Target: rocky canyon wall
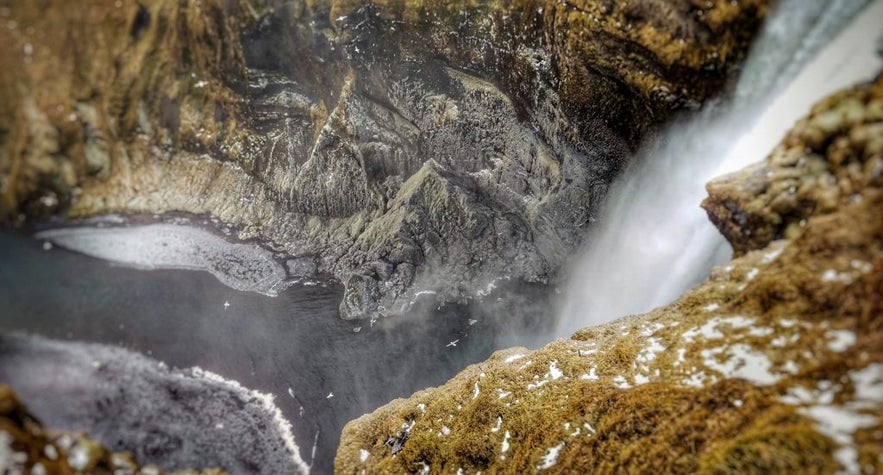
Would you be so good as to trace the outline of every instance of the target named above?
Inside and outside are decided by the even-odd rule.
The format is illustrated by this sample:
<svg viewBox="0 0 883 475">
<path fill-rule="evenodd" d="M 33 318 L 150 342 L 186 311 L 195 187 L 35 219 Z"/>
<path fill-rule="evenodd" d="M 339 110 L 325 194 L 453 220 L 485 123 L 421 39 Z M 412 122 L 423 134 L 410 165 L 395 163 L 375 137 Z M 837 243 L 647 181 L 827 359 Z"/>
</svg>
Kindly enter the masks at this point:
<svg viewBox="0 0 883 475">
<path fill-rule="evenodd" d="M 423 2 L 419 1 L 231 0 L 125 2 L 100 0 L 89 2 L 0 2 L 0 161 L 0 213 L 5 224 L 22 223 L 50 216 L 77 218 L 110 213 L 147 214 L 177 212 L 211 215 L 239 229 L 239 239 L 259 239 L 289 257 L 300 274 L 332 274 L 347 286 L 341 309 L 344 318 L 372 318 L 406 311 L 417 290 L 435 290 L 440 301 L 466 299 L 499 277 L 547 283 L 576 248 L 609 186 L 644 137 L 677 111 L 693 108 L 723 87 L 766 10 L 768 1 L 546 0 Z"/>
</svg>

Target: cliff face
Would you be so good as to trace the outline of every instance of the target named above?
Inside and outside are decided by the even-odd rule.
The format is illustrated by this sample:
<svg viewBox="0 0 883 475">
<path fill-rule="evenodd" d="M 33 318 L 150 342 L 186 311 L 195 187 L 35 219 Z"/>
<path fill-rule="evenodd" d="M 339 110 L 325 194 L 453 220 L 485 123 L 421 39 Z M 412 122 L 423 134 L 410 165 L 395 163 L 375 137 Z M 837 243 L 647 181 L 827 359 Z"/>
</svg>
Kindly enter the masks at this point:
<svg viewBox="0 0 883 475">
<path fill-rule="evenodd" d="M 711 218 L 732 243 L 739 255 L 724 267 L 716 268 L 708 280 L 667 307 L 580 332 L 535 351 L 515 349 L 499 352 L 483 363 L 471 366 L 443 386 L 422 391 L 354 421 L 345 428 L 335 464 L 339 473 L 455 472 L 526 473 L 546 469 L 561 473 L 651 472 L 706 473 L 880 473 L 883 426 L 883 200 L 883 80 L 843 92 L 815 106 L 763 163 L 709 183 L 705 206 Z"/>
<path fill-rule="evenodd" d="M 440 301 L 468 297 L 500 275 L 535 282 L 548 281 L 574 248 L 608 186 L 643 137 L 676 110 L 692 107 L 722 87 L 729 69 L 742 54 L 768 2 L 616 0 L 482 2 L 210 0 L 184 3 L 171 0 L 142 3 L 101 0 L 86 4 L 18 2 L 1 8 L 0 95 L 0 212 L 7 224 L 59 213 L 74 218 L 106 213 L 158 213 L 176 211 L 213 215 L 241 230 L 239 238 L 259 238 L 316 272 L 334 274 L 346 284 L 343 317 L 375 317 L 405 310 L 417 289 L 437 290 Z"/>
<path fill-rule="evenodd" d="M 69 434 L 47 430 L 18 401 L 8 386 L 0 384 L 0 469 L 3 473 L 58 474 L 122 474 L 149 473 L 158 475 L 165 472 L 153 465 L 140 466 L 132 454 L 124 452 L 110 452 L 98 443 L 81 434 Z M 180 475 L 222 475 L 227 472 L 209 469 L 204 471 L 187 470 L 174 473 Z"/>
</svg>

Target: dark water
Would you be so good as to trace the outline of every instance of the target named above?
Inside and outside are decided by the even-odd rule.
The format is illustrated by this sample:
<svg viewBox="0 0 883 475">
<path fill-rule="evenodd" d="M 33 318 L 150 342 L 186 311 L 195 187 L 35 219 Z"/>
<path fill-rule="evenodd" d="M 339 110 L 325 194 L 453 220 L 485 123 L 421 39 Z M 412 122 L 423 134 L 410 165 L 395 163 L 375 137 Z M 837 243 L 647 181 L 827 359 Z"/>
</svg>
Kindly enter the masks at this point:
<svg viewBox="0 0 883 475">
<path fill-rule="evenodd" d="M 406 397 L 418 389 L 441 384 L 469 364 L 485 359 L 494 350 L 515 345 L 533 346 L 552 322 L 544 320 L 542 292 L 525 287 L 503 299 L 492 295 L 487 305 L 435 307 L 433 302 L 425 302 L 421 311 L 375 324 L 341 321 L 336 313 L 342 290 L 337 284 L 292 287 L 275 298 L 226 288 L 209 274 L 189 271 L 142 271 L 123 268 L 61 249 L 43 250 L 42 243 L 15 231 L 0 230 L 0 332 L 27 331 L 57 339 L 107 343 L 142 353 L 176 367 L 199 366 L 252 389 L 276 395 L 276 403 L 291 422 L 303 457 L 308 461 L 315 436 L 319 436 L 313 473 L 329 473 L 343 424 L 397 397 Z M 66 395 L 33 394 L 39 404 L 30 407 L 48 426 L 70 424 L 64 417 Z M 27 402 L 31 385 L 21 383 L 17 389 Z M 113 446 L 125 448 L 126 441 L 115 440 Z M 27 381 L 28 375 L 15 375 L 18 381 Z"/>
</svg>

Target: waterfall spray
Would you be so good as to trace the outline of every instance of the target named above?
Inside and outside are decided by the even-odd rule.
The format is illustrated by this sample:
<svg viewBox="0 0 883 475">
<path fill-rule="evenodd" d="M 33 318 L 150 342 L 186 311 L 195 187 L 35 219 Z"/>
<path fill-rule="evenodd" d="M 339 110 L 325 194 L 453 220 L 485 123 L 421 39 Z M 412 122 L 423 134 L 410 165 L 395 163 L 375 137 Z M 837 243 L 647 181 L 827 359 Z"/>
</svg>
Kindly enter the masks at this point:
<svg viewBox="0 0 883 475">
<path fill-rule="evenodd" d="M 883 29 L 883 0 L 872 2 L 861 1 L 783 0 L 770 15 L 728 99 L 710 104 L 690 120 L 673 126 L 635 159 L 636 166 L 626 172 L 610 193 L 602 220 L 587 240 L 588 244 L 571 274 L 569 287 L 558 319 L 557 336 L 567 336 L 579 328 L 604 323 L 625 315 L 645 312 L 669 302 L 706 277 L 711 267 L 729 257 L 729 247 L 698 206 L 705 194 L 704 185 L 713 177 L 739 169 L 766 156 L 791 126 L 819 100 L 837 90 L 871 78 L 883 69 L 883 62 L 876 53 L 878 37 Z"/>
</svg>

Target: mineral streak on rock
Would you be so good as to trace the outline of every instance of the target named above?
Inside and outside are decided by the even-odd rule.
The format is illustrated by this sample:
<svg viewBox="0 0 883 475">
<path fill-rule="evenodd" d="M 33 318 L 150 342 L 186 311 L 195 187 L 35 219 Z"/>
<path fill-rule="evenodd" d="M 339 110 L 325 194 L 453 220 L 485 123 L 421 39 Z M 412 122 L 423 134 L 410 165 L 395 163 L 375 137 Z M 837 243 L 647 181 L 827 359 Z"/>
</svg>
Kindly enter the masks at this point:
<svg viewBox="0 0 883 475">
<path fill-rule="evenodd" d="M 240 238 L 258 238 L 284 248 L 289 255 L 323 255 L 317 270 L 347 282 L 347 296 L 341 307 L 344 318 L 374 317 L 403 311 L 419 290 L 436 290 L 439 301 L 466 298 L 500 275 L 538 283 L 550 280 L 574 250 L 608 186 L 644 136 L 677 110 L 694 107 L 722 86 L 766 10 L 768 1 L 550 0 L 420 2 L 230 0 L 127 2 L 16 2 L 2 10 L 0 77 L 0 212 L 7 223 L 53 214 L 83 217 L 106 213 L 157 213 L 177 211 L 212 215 L 242 230 Z"/>
<path fill-rule="evenodd" d="M 469 368 L 445 384 L 393 402 L 346 425 L 335 461 L 337 473 L 457 472 L 526 473 L 547 469 L 560 473 L 878 473 L 883 471 L 883 251 L 883 76 L 874 82 L 838 93 L 815 106 L 809 116 L 798 123 L 763 163 L 709 184 L 705 208 L 739 254 L 734 260 L 714 270 L 707 281 L 666 307 L 579 332 L 536 351 L 507 349 Z M 408 438 L 394 458 L 384 442 L 408 425 Z"/>
<path fill-rule="evenodd" d="M 185 225 L 163 224 L 125 227 L 83 227 L 61 228 L 38 232 L 34 237 L 50 241 L 68 249 L 116 263 L 143 269 L 176 269 L 199 270 L 209 272 L 225 285 L 241 291 L 251 291 L 273 296 L 286 287 L 287 272 L 281 263 L 276 260 L 271 252 L 255 244 L 231 243 L 210 231 Z"/>
</svg>

